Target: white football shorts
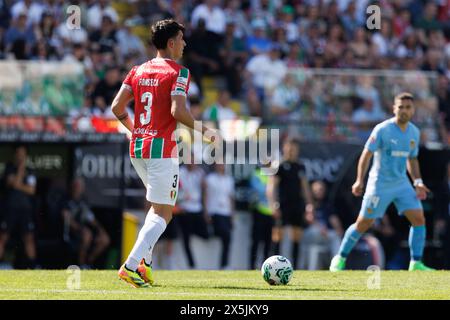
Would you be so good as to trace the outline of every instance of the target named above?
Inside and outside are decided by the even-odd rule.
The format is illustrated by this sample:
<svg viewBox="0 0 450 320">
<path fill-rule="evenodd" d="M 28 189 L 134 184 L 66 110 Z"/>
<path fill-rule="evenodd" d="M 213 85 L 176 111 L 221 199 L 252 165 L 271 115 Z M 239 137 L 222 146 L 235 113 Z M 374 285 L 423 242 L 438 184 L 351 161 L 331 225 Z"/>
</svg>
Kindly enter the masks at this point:
<svg viewBox="0 0 450 320">
<path fill-rule="evenodd" d="M 147 191 L 146 198 L 150 202 L 158 204 L 165 204 L 174 206 L 178 195 L 179 175 L 179 158 L 142 159 L 138 158 L 130 158 L 132 163 L 140 178 L 146 187 Z"/>
</svg>

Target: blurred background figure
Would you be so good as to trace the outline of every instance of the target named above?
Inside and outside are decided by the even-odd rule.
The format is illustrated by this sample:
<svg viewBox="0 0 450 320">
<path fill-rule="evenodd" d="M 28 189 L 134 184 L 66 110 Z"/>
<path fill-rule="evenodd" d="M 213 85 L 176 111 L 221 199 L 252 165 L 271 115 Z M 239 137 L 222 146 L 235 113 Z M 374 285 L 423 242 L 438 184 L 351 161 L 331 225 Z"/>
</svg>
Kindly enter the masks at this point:
<svg viewBox="0 0 450 320">
<path fill-rule="evenodd" d="M 443 242 L 444 256 L 443 267 L 446 269 L 450 268 L 450 161 L 448 161 L 446 167 L 447 173 L 443 180 L 438 192 L 436 192 L 438 205 L 438 213 L 436 218 L 434 227 L 435 237 Z"/>
<path fill-rule="evenodd" d="M 327 199 L 328 198 L 327 185 L 322 181 L 315 181 L 311 184 L 311 188 L 313 199 L 313 206 L 307 206 L 306 213 L 306 220 L 309 224 L 303 235 L 302 244 L 302 258 L 303 264 L 302 269 L 305 268 L 311 270 L 327 268 L 329 259 L 338 252 L 343 232 L 343 228 L 341 222 L 332 205 Z M 324 264 L 318 265 L 318 259 L 317 255 L 324 252 L 323 258 Z M 321 252 L 311 252 L 317 250 L 318 247 Z"/>
<path fill-rule="evenodd" d="M 203 204 L 203 196 L 205 185 L 205 172 L 201 167 L 192 163 L 190 163 L 180 168 L 179 203 L 180 213 L 177 217 L 182 234 L 183 244 L 184 249 L 188 262 L 189 268 L 195 268 L 196 265 L 190 243 L 192 234 L 198 236 L 205 240 L 209 238 L 207 223 L 209 221 L 209 217 L 205 216 Z"/>
<path fill-rule="evenodd" d="M 223 90 L 218 94 L 217 102 L 206 109 L 203 114 L 203 120 L 213 121 L 232 120 L 237 118 L 237 116 L 230 106 L 230 94 L 227 90 Z"/>
<path fill-rule="evenodd" d="M 62 214 L 64 222 L 64 240 L 70 245 L 71 249 L 75 252 L 77 257 L 74 261 L 83 269 L 89 269 L 94 267 L 97 259 L 108 247 L 110 243 L 110 238 L 104 227 L 100 224 L 84 199 L 85 185 L 82 178 L 75 178 L 71 184 L 70 196 L 62 210 Z"/>
<path fill-rule="evenodd" d="M 250 270 L 259 269 L 259 267 L 256 263 L 257 262 L 258 250 L 261 244 L 263 245 L 262 256 L 265 257 L 269 257 L 272 240 L 272 230 L 274 223 L 272 209 L 270 208 L 267 196 L 268 187 L 268 182 L 269 178 L 260 168 L 256 168 L 250 179 L 250 186 L 254 195 L 252 215 L 253 219 L 251 235 L 250 260 L 249 267 Z M 266 166 L 270 166 L 270 162 L 269 164 Z"/>
<path fill-rule="evenodd" d="M 300 250 L 300 242 L 302 238 L 304 229 L 307 225 L 305 219 L 305 209 L 306 205 L 312 205 L 312 199 L 310 187 L 305 174 L 305 168 L 299 161 L 300 150 L 298 140 L 294 138 L 287 138 L 283 145 L 283 159 L 276 174 L 269 177 L 269 184 L 268 189 L 269 203 L 274 211 L 275 225 L 273 233 L 274 254 L 281 254 L 280 245 L 284 235 L 284 230 L 288 229 L 291 242 L 291 261 L 294 268 L 297 269 Z"/>
<path fill-rule="evenodd" d="M 36 177 L 27 165 L 27 147 L 24 145 L 17 145 L 14 150 L 14 159 L 6 165 L 3 180 L 6 186 L 5 207 L 1 209 L 4 214 L 1 220 L 0 229 L 0 264 L 5 259 L 5 251 L 8 240 L 22 241 L 26 260 L 21 267 L 30 268 L 35 268 L 37 255 L 36 253 L 35 234 L 35 211 Z"/>
<path fill-rule="evenodd" d="M 225 172 L 225 165 L 221 164 L 214 164 L 214 172 L 208 174 L 206 178 L 205 189 L 205 204 L 206 211 L 205 215 L 210 218 L 209 222 L 212 223 L 214 230 L 214 235 L 220 238 L 222 246 L 222 249 L 220 257 L 220 269 L 226 269 L 230 268 L 229 261 L 229 254 L 231 238 L 231 233 L 233 226 L 234 204 L 235 191 L 233 178 Z"/>
</svg>

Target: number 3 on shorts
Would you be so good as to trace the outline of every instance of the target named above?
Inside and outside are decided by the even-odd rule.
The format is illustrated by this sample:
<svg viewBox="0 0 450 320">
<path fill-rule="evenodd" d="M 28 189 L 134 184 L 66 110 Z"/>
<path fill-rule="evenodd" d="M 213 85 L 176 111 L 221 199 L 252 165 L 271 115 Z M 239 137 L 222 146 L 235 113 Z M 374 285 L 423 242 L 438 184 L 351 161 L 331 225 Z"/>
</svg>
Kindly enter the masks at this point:
<svg viewBox="0 0 450 320">
<path fill-rule="evenodd" d="M 177 184 L 178 175 L 174 175 L 174 181 L 172 185 L 173 188 L 176 188 Z"/>
<path fill-rule="evenodd" d="M 149 92 L 144 92 L 141 96 L 141 103 L 146 103 L 144 106 L 144 112 L 140 114 L 140 118 L 141 125 L 148 125 L 146 124 L 150 123 L 151 117 L 151 110 L 153 97 L 151 93 Z"/>
</svg>

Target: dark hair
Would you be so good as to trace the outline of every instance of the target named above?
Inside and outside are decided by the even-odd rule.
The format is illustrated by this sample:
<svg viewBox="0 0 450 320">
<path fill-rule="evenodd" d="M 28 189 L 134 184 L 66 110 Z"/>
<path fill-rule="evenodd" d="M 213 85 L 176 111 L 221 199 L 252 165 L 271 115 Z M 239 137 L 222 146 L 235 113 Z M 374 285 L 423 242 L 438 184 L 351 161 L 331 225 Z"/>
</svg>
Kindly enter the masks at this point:
<svg viewBox="0 0 450 320">
<path fill-rule="evenodd" d="M 151 26 L 151 41 L 156 48 L 157 49 L 166 49 L 168 40 L 174 37 L 181 31 L 184 33 L 185 27 L 172 19 L 168 19 L 164 20 L 157 21 L 157 22 Z"/>
<path fill-rule="evenodd" d="M 395 96 L 395 100 L 412 100 L 412 101 L 414 100 L 414 96 L 410 93 L 406 92 L 402 92 L 404 93 L 401 93 Z"/>
</svg>

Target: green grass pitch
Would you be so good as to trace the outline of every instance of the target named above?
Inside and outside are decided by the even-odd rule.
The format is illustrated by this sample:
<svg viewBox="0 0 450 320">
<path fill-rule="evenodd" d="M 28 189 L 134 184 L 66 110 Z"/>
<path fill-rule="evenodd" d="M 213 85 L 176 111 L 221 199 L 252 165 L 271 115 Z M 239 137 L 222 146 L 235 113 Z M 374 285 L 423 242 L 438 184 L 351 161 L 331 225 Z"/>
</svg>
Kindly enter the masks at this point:
<svg viewBox="0 0 450 320">
<path fill-rule="evenodd" d="M 122 281 L 118 280 L 116 271 L 111 270 L 105 271 L 80 271 L 80 289 L 70 289 L 71 275 L 65 270 L 47 270 L 29 271 L 5 270 L 0 272 L 0 299 L 81 299 L 85 300 L 102 299 L 157 299 L 170 300 L 179 299 L 196 300 L 209 299 L 222 300 L 315 299 L 319 300 L 326 299 L 450 299 L 450 271 L 422 272 L 394 271 L 381 271 L 379 281 L 374 278 L 374 274 L 364 271 L 347 271 L 336 273 L 325 271 L 310 271 L 296 270 L 290 283 L 285 286 L 271 286 L 265 283 L 259 271 L 171 271 L 155 270 L 156 285 L 152 287 L 136 289 Z M 368 283 L 376 288 L 368 289 Z"/>
</svg>

